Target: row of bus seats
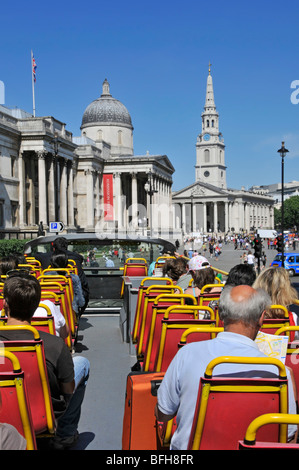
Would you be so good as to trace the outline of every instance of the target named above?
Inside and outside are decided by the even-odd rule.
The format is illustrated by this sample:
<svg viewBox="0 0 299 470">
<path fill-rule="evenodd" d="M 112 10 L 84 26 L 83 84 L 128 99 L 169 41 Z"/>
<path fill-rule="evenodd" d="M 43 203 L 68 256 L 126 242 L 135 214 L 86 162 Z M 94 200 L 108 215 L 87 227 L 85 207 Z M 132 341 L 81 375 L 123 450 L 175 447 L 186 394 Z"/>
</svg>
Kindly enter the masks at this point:
<svg viewBox="0 0 299 470">
<path fill-rule="evenodd" d="M 14 426 L 20 434 L 24 436 L 27 442 L 27 450 L 37 450 L 37 444 L 36 439 L 53 435 L 55 431 L 55 419 L 53 411 L 44 352 L 43 343 L 40 337 L 37 329 L 31 326 L 1 326 L 0 331 L 4 329 L 22 329 L 28 331 L 32 334 L 32 339 L 1 341 L 0 358 L 0 391 L 2 404 L 0 408 L 0 422 L 8 423 Z"/>
<path fill-rule="evenodd" d="M 53 316 L 42 300 L 49 300 L 59 307 L 61 312 L 64 317 L 69 330 L 69 334 L 65 341 L 70 350 L 72 351 L 77 338 L 78 330 L 78 318 L 73 310 L 72 305 L 74 294 L 71 273 L 77 274 L 77 268 L 74 261 L 70 259 L 67 268 L 50 268 L 43 270 L 42 269 L 39 261 L 32 258 L 26 258 L 27 264 L 18 265 L 18 269 L 25 269 L 29 270 L 30 274 L 36 277 L 40 283 L 41 287 L 41 301 L 40 306 L 47 310 L 47 317 L 33 317 L 32 324 L 38 329 L 42 329 L 55 335 L 55 326 Z M 5 313 L 3 309 L 3 287 L 6 276 L 1 276 L 0 287 L 0 303 L 1 315 L 0 322 L 5 324 Z"/>
<path fill-rule="evenodd" d="M 32 339 L 2 341 L 0 351 L 0 394 L 2 405 L 0 409 L 0 422 L 5 422 L 14 426 L 27 442 L 27 450 L 37 450 L 37 439 L 52 436 L 55 431 L 55 419 L 53 411 L 44 352 L 43 342 L 40 337 L 39 331 L 44 331 L 56 335 L 54 319 L 48 306 L 42 302 L 47 299 L 59 306 L 62 313 L 70 330 L 70 336 L 64 340 L 72 351 L 76 340 L 78 324 L 76 316 L 72 309 L 73 289 L 70 272 L 76 273 L 76 267 L 71 263 L 62 275 L 46 275 L 46 271 L 51 273 L 51 269 L 42 270 L 38 261 L 27 258 L 28 264 L 19 266 L 20 269 L 29 268 L 30 273 L 37 277 L 41 285 L 41 301 L 39 305 L 47 311 L 47 317 L 33 317 L 32 321 L 30 326 L 7 326 L 5 313 L 3 307 L 3 288 L 5 280 L 3 275 L 0 284 L 0 305 L 1 309 L 0 324 L 0 331 L 4 329 L 22 329 L 30 332 Z"/>
<path fill-rule="evenodd" d="M 206 293 L 208 286 L 204 287 L 198 300 L 191 296 L 185 294 L 168 278 L 144 277 L 139 288 L 132 337 L 136 352 L 140 372 L 133 372 L 128 375 L 123 425 L 123 439 L 122 446 L 123 450 L 144 449 L 168 449 L 176 424 L 175 419 L 166 423 L 157 423 L 153 412 L 156 401 L 153 384 L 160 383 L 170 362 L 180 347 L 184 347 L 186 343 L 214 338 L 223 328 L 218 313 L 218 302 L 220 294 L 213 294 Z M 256 429 L 260 428 L 258 436 L 261 446 L 268 447 L 261 442 L 272 441 L 271 448 L 276 445 L 280 447 L 286 446 L 286 423 L 292 423 L 295 418 L 287 414 L 287 383 L 284 365 L 279 361 L 266 358 L 266 362 L 273 362 L 279 369 L 279 379 L 231 379 L 214 377 L 211 370 L 206 370 L 206 377 L 202 378 L 189 445 L 189 449 L 244 449 L 248 444 L 249 448 L 257 447 L 256 438 L 243 440 L 248 426 L 256 418 L 265 413 L 275 415 L 272 420 L 283 423 L 272 427 L 260 425 Z M 294 333 L 299 327 L 290 326 L 287 309 L 273 304 L 272 308 L 281 308 L 286 316 L 280 320 L 265 320 L 261 330 L 271 334 L 285 334 L 289 336 L 286 365 L 292 367 L 299 391 L 299 366 L 297 357 L 298 342 L 294 341 Z M 142 397 L 139 417 L 132 407 L 134 387 L 137 391 L 138 383 L 143 384 L 142 389 L 147 395 Z M 229 438 L 224 437 L 223 429 L 231 429 Z M 147 393 L 144 384 L 148 381 L 151 385 Z M 222 361 L 230 360 L 235 362 L 236 358 L 221 358 Z M 251 358 L 239 358 L 239 361 L 251 361 Z M 237 416 L 237 422 L 233 424 L 233 416 Z M 136 407 L 139 401 L 135 398 Z"/>
</svg>

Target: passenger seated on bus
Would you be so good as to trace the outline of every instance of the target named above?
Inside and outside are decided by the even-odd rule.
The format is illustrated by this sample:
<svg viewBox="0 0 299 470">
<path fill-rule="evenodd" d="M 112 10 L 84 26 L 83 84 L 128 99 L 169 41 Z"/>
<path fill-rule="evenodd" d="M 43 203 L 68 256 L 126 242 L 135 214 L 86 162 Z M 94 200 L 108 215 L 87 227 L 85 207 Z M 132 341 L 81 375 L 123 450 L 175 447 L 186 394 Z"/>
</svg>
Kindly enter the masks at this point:
<svg viewBox="0 0 299 470">
<path fill-rule="evenodd" d="M 54 320 L 56 335 L 61 337 L 63 339 L 67 338 L 69 334 L 69 328 L 62 313 L 61 313 L 59 305 L 55 305 L 51 300 L 45 299 L 41 299 L 41 303 L 49 307 Z M 33 317 L 47 317 L 47 310 L 40 305 L 34 312 Z"/>
<path fill-rule="evenodd" d="M 72 356 L 63 339 L 40 330 L 39 335 L 43 341 L 50 389 L 54 413 L 57 420 L 57 427 L 55 437 L 50 441 L 53 449 L 62 449 L 72 446 L 78 438 L 77 428 L 80 417 L 81 407 L 89 374 L 90 365 L 88 360 L 81 356 Z M 4 308 L 8 318 L 7 326 L 20 325 L 29 325 L 33 315 L 40 301 L 41 289 L 39 282 L 35 277 L 24 273 L 16 273 L 6 279 L 4 286 Z M 23 331 L 1 331 L 0 340 L 8 340 L 19 339 L 23 337 L 32 338 L 29 332 Z"/>
<path fill-rule="evenodd" d="M 214 284 L 215 278 L 215 273 L 207 259 L 200 255 L 191 258 L 188 264 L 189 272 L 193 279 L 193 286 L 188 287 L 184 292 L 186 294 L 192 295 L 197 298 L 200 296 L 201 290 L 205 285 L 210 284 Z M 220 292 L 220 288 L 215 285 L 215 288 L 211 288 L 206 291 L 208 292 Z"/>
<path fill-rule="evenodd" d="M 168 277 L 172 279 L 173 284 L 180 286 L 183 290 L 187 288 L 192 277 L 188 270 L 188 264 L 186 259 L 180 257 L 175 259 L 171 258 L 166 261 L 162 269 L 163 275 Z"/>
<path fill-rule="evenodd" d="M 167 370 L 157 393 L 156 418 L 160 421 L 166 422 L 176 416 L 177 428 L 173 435 L 171 442 L 171 449 L 187 449 L 197 398 L 200 377 L 204 376 L 205 370 L 210 361 L 219 356 L 266 357 L 260 350 L 254 341 L 259 329 L 263 323 L 264 311 L 271 302 L 269 295 L 261 289 L 255 290 L 250 286 L 243 285 L 239 286 L 226 286 L 220 295 L 219 310 L 220 319 L 224 322 L 224 331 L 219 333 L 215 339 L 190 343 L 180 349 L 172 361 Z M 269 377 L 269 374 L 277 376 L 277 369 L 273 366 L 268 366 L 244 364 L 224 364 L 217 367 L 217 375 L 224 375 L 228 373 L 240 374 L 251 377 L 254 369 L 254 377 Z M 296 404 L 293 386 L 288 387 L 289 413 L 296 413 Z M 293 439 L 297 430 L 296 426 L 289 426 L 289 439 Z M 293 384 L 290 371 L 287 370 L 289 384 Z"/>
<path fill-rule="evenodd" d="M 241 285 L 247 285 L 252 286 L 256 278 L 256 273 L 252 265 L 248 264 L 239 264 L 235 266 L 229 271 L 229 273 L 225 284 L 226 286 L 230 285 L 234 286 Z"/>
<path fill-rule="evenodd" d="M 70 273 L 72 279 L 73 285 L 74 296 L 72 304 L 72 307 L 77 316 L 79 316 L 80 308 L 85 305 L 85 299 L 84 297 L 80 279 L 76 274 Z M 68 258 L 65 252 L 60 252 L 56 250 L 53 254 L 51 258 L 51 265 L 50 263 L 51 268 L 67 268 L 68 262 Z M 49 271 L 45 274 L 49 275 L 53 274 L 54 272 Z M 63 275 L 63 272 L 59 271 L 58 270 L 57 274 Z"/>
<path fill-rule="evenodd" d="M 12 255 L 8 255 L 6 256 L 1 258 L 0 263 L 0 275 L 6 275 L 8 271 L 19 268 L 18 267 L 18 260 L 16 256 Z"/>
<path fill-rule="evenodd" d="M 263 288 L 269 295 L 273 305 L 281 305 L 287 308 L 289 313 L 290 325 L 299 326 L 299 319 L 296 313 L 290 310 L 291 306 L 298 297 L 297 291 L 292 285 L 287 271 L 281 267 L 270 267 L 263 270 L 256 279 L 253 285 L 254 288 Z M 268 309 L 265 314 L 265 319 L 270 318 L 284 318 L 284 311 L 277 309 Z M 298 339 L 298 332 L 296 332 L 295 339 Z"/>
<path fill-rule="evenodd" d="M 19 433 L 15 427 L 10 424 L 6 423 L 0 423 L 0 450 L 26 450 L 27 444 L 26 439 Z M 1 391 L 0 391 L 0 410 L 2 406 Z"/>
<path fill-rule="evenodd" d="M 89 298 L 89 289 L 88 282 L 82 267 L 84 259 L 80 254 L 74 251 L 68 250 L 68 242 L 66 238 L 59 235 L 52 243 L 52 251 L 47 253 L 38 253 L 34 254 L 34 257 L 41 262 L 42 269 L 47 269 L 51 263 L 51 259 L 52 255 L 55 251 L 62 252 L 66 253 L 68 258 L 74 260 L 78 269 L 78 275 L 80 279 L 85 300 L 85 305 L 80 308 L 80 315 L 83 313 L 88 304 Z"/>
</svg>

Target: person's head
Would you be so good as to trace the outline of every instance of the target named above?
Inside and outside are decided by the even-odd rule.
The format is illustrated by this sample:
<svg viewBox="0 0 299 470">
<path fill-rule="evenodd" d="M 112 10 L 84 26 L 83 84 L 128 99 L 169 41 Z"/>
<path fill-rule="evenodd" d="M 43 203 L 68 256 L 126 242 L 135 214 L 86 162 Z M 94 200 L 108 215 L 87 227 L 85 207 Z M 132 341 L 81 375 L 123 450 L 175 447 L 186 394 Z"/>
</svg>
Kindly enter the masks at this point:
<svg viewBox="0 0 299 470">
<path fill-rule="evenodd" d="M 247 285 L 252 286 L 256 278 L 256 273 L 252 264 L 239 264 L 235 266 L 229 271 L 229 273 L 226 282 L 226 286 L 231 285 Z"/>
<path fill-rule="evenodd" d="M 200 289 L 204 286 L 208 284 L 213 284 L 215 280 L 215 274 L 208 261 L 206 258 L 200 255 L 191 258 L 188 264 L 189 271 L 192 276 L 193 280 L 193 284 Z"/>
<path fill-rule="evenodd" d="M 271 303 L 271 297 L 262 289 L 255 289 L 251 286 L 245 285 L 241 285 L 237 286 L 226 286 L 221 293 L 219 301 L 219 316 L 224 324 L 224 330 L 234 324 L 242 324 L 243 327 L 256 329 L 256 333 L 262 324 L 263 313 Z"/>
<path fill-rule="evenodd" d="M 263 289 L 268 293 L 271 298 L 272 305 L 281 305 L 287 307 L 292 304 L 294 300 L 298 299 L 298 295 L 296 289 L 292 285 L 290 281 L 289 275 L 285 269 L 281 267 L 269 267 L 261 272 L 255 281 L 253 285 L 254 288 L 259 288 Z M 280 317 L 285 315 L 281 310 L 273 311 L 272 309 L 268 311 L 266 317 Z"/>
<path fill-rule="evenodd" d="M 53 251 L 66 251 L 68 248 L 68 242 L 66 238 L 61 236 L 59 236 L 53 241 L 52 245 Z"/>
<path fill-rule="evenodd" d="M 18 267 L 18 258 L 14 255 L 10 255 L 3 257 L 0 261 L 0 274 L 2 275 L 6 275 L 8 271 L 19 268 Z"/>
<path fill-rule="evenodd" d="M 39 304 L 41 296 L 41 286 L 37 279 L 33 276 L 24 273 L 22 274 L 15 274 L 5 280 L 3 292 L 4 300 L 4 308 L 11 318 L 17 319 L 17 320 L 30 322 L 33 315 Z"/>
<path fill-rule="evenodd" d="M 62 251 L 55 250 L 51 257 L 51 267 L 54 268 L 66 268 L 68 264 L 68 258 L 66 253 Z"/>
<path fill-rule="evenodd" d="M 187 272 L 188 268 L 187 262 L 188 261 L 183 258 L 178 258 L 172 259 L 173 258 L 170 259 L 165 261 L 163 268 L 163 273 L 164 277 L 166 275 L 172 279 L 173 281 L 177 281 L 181 276 Z"/>
</svg>

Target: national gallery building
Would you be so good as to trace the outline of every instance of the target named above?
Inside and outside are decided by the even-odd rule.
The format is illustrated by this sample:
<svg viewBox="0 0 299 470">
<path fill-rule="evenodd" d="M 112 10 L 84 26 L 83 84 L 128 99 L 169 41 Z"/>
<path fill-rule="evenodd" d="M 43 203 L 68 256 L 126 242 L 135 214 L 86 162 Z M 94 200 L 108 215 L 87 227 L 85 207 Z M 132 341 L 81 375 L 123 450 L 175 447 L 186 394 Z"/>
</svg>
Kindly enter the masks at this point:
<svg viewBox="0 0 299 470">
<path fill-rule="evenodd" d="M 51 116 L 35 117 L 20 109 L 11 109 L 0 105 L 0 231 L 35 231 L 42 220 L 46 232 L 51 222 L 58 221 L 63 223 L 66 231 L 116 230 L 144 235 L 150 234 L 170 238 L 176 238 L 191 232 L 226 232 L 232 229 L 249 231 L 252 227 L 274 228 L 273 199 L 257 192 L 228 189 L 226 185 L 226 172 L 223 137 L 219 130 L 219 117 L 215 106 L 212 79 L 209 71 L 204 111 L 202 115 L 202 133 L 197 137 L 196 152 L 195 182 L 180 191 L 172 192 L 172 176 L 175 170 L 167 155 L 134 155 L 133 142 L 133 127 L 131 117 L 126 107 L 111 95 L 108 80 L 103 81 L 101 96 L 87 106 L 82 118 L 81 135 L 77 137 L 67 130 L 66 124 Z"/>
</svg>

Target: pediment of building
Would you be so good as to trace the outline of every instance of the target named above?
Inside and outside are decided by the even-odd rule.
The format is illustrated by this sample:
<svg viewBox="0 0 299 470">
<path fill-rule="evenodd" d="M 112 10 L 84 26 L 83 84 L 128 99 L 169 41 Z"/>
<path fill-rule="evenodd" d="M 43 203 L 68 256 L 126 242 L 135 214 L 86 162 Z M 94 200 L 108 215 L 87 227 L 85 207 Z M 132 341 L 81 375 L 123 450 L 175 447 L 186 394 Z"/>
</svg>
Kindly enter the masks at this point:
<svg viewBox="0 0 299 470">
<path fill-rule="evenodd" d="M 196 182 L 178 191 L 174 192 L 172 198 L 174 199 L 187 198 L 191 198 L 192 195 L 194 199 L 199 198 L 206 198 L 206 197 L 210 198 L 212 197 L 227 196 L 227 192 L 220 188 L 200 182 Z"/>
</svg>

